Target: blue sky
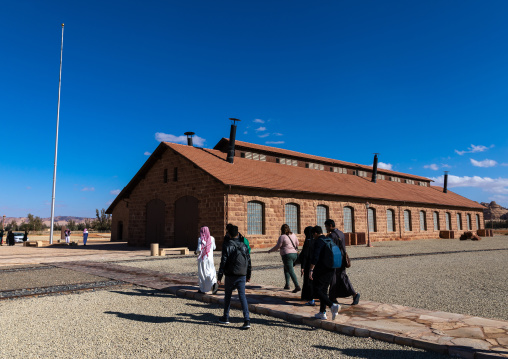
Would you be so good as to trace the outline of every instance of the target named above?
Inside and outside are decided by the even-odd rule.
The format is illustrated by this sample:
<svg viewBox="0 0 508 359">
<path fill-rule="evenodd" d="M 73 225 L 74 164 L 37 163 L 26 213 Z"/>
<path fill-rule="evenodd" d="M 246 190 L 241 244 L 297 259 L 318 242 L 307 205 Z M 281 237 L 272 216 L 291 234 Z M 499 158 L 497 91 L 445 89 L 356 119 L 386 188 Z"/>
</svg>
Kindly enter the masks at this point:
<svg viewBox="0 0 508 359">
<path fill-rule="evenodd" d="M 444 170 L 450 170 L 452 190 L 479 202 L 494 200 L 508 208 L 508 46 L 508 2 L 504 1 L 300 1 L 82 1 L 3 1 L 0 16 L 2 43 L 0 60 L 2 157 L 0 165 L 0 214 L 25 217 L 28 212 L 44 217 L 50 216 L 61 31 L 60 23 L 65 22 L 56 202 L 56 215 L 93 216 L 96 208 L 105 208 L 138 170 L 161 139 L 178 139 L 187 131 L 194 131 L 206 147 L 213 147 L 220 138 L 229 136 L 229 117 L 241 118 L 237 139 L 370 165 L 374 152 L 381 152 L 380 161 L 393 170 L 435 178 L 438 185 Z"/>
</svg>

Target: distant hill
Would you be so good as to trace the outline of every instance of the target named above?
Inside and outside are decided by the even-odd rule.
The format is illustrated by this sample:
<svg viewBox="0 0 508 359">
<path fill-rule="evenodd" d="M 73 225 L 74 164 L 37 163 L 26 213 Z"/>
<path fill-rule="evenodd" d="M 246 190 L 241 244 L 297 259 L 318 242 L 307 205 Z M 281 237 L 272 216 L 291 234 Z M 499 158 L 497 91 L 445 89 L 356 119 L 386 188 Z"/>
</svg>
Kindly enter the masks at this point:
<svg viewBox="0 0 508 359">
<path fill-rule="evenodd" d="M 485 207 L 484 212 L 484 216 L 485 220 L 508 220 L 508 209 L 503 207 L 499 205 L 494 201 L 493 201 L 489 203 L 483 202 L 479 203 Z"/>
<path fill-rule="evenodd" d="M 55 216 L 54 221 L 56 224 L 61 225 L 68 224 L 66 223 L 70 220 L 74 220 L 77 224 L 81 223 L 84 223 L 87 218 L 91 221 L 95 218 L 80 217 L 68 216 Z M 18 225 L 28 222 L 28 218 L 26 217 L 6 217 L 5 220 L 5 224 L 11 223 L 13 219 L 14 220 L 15 220 Z M 51 222 L 51 218 L 49 217 L 47 218 L 42 218 L 44 224 L 45 224 L 49 227 Z"/>
</svg>

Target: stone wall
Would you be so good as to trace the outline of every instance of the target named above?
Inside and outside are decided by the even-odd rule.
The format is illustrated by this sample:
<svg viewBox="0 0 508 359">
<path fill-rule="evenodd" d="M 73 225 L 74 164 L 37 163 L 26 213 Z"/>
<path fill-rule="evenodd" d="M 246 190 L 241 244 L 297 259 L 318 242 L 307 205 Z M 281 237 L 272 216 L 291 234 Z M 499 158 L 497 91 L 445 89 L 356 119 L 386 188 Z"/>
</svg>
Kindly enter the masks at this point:
<svg viewBox="0 0 508 359">
<path fill-rule="evenodd" d="M 129 241 L 129 210 L 126 201 L 120 201 L 115 207 L 112 214 L 111 237 L 111 241 Z M 122 225 L 122 238 L 119 238 L 118 230 L 120 221 Z"/>
</svg>

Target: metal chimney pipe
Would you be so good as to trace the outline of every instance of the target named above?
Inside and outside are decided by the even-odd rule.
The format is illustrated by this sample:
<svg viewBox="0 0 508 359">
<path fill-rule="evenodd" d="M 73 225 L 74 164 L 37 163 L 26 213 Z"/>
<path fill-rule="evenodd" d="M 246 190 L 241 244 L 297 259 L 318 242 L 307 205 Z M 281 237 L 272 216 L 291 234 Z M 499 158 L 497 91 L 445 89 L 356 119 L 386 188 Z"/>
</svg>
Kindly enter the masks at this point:
<svg viewBox="0 0 508 359">
<path fill-rule="evenodd" d="M 235 150 L 236 130 L 237 127 L 235 123 L 240 121 L 239 119 L 231 118 L 230 119 L 232 122 L 231 126 L 229 144 L 229 149 L 227 157 L 227 161 L 232 164 L 234 163 Z"/>
<path fill-rule="evenodd" d="M 193 146 L 193 141 L 192 136 L 196 135 L 195 134 L 194 132 L 186 132 L 183 134 L 187 136 L 187 142 L 188 146 Z"/>
<path fill-rule="evenodd" d="M 378 158 L 378 153 L 373 153 L 375 154 L 374 158 L 373 169 L 372 178 L 371 182 L 376 183 L 377 181 L 377 176 Z"/>
<path fill-rule="evenodd" d="M 443 193 L 447 193 L 448 176 L 448 171 L 444 171 L 445 175 L 444 173 L 444 182 Z"/>
</svg>

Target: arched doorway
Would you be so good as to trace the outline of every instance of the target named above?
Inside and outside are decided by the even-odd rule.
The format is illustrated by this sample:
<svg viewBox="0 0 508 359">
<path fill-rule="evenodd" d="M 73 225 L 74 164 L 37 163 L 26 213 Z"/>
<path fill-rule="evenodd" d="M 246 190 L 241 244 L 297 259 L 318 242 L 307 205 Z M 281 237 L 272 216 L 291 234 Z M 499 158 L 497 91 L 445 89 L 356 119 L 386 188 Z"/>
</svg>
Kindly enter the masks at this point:
<svg viewBox="0 0 508 359">
<path fill-rule="evenodd" d="M 148 202 L 146 206 L 146 228 L 145 245 L 149 245 L 152 243 L 161 243 L 164 241 L 165 227 L 165 203 L 161 200 L 155 199 Z"/>
<path fill-rule="evenodd" d="M 198 199 L 191 196 L 183 196 L 175 202 L 175 247 L 188 247 L 192 250 L 196 249 L 197 245 L 197 240 L 199 236 L 198 219 Z"/>
<path fill-rule="evenodd" d="M 117 225 L 117 241 L 122 241 L 123 239 L 123 222 L 121 221 L 119 221 Z"/>
</svg>

